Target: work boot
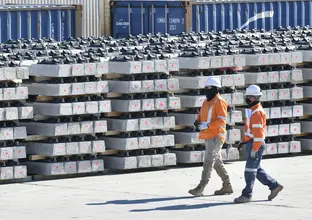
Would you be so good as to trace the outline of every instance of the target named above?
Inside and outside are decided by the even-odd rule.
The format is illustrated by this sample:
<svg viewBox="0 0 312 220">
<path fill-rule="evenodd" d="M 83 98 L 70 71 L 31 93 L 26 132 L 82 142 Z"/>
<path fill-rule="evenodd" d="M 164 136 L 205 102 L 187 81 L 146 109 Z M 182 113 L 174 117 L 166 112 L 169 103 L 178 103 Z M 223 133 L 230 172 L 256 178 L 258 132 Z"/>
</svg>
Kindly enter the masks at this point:
<svg viewBox="0 0 312 220">
<path fill-rule="evenodd" d="M 217 190 L 213 193 L 216 195 L 222 195 L 231 194 L 233 193 L 233 189 L 232 188 L 231 183 L 223 183 L 222 188 L 219 190 Z"/>
<path fill-rule="evenodd" d="M 200 184 L 195 188 L 188 191 L 188 193 L 192 194 L 190 195 L 199 196 L 203 196 L 203 193 L 205 186 L 204 186 Z"/>
<path fill-rule="evenodd" d="M 248 198 L 242 195 L 239 197 L 234 199 L 234 202 L 237 203 L 247 203 L 252 201 L 252 200 L 251 196 L 250 198 Z"/>
<path fill-rule="evenodd" d="M 282 185 L 278 185 L 275 189 L 271 190 L 271 194 L 268 196 L 268 200 L 272 200 L 277 196 L 280 191 L 282 191 L 283 187 Z"/>
</svg>

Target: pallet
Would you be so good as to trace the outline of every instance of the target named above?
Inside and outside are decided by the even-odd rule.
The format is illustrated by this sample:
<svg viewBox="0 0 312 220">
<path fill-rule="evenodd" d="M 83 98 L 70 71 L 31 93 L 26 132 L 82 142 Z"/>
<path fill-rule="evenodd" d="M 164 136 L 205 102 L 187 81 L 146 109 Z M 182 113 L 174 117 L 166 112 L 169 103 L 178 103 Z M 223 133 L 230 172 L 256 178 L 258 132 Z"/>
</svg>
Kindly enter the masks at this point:
<svg viewBox="0 0 312 220">
<path fill-rule="evenodd" d="M 127 169 L 123 170 L 117 169 L 107 169 L 107 174 L 109 175 L 124 174 L 137 173 L 146 172 L 161 171 L 168 170 L 174 168 L 176 168 L 176 164 L 175 166 L 169 166 L 153 167 L 144 168 L 132 169 Z"/>
<path fill-rule="evenodd" d="M 33 179 L 32 178 L 31 176 L 27 176 L 26 178 L 18 179 L 2 180 L 0 180 L 0 185 L 5 184 L 9 184 L 20 183 L 29 182 Z"/>
<path fill-rule="evenodd" d="M 47 158 L 47 156 L 41 155 L 27 155 L 27 160 L 30 161 L 45 160 L 43 159 Z M 120 151 L 116 150 L 105 150 L 105 152 L 99 153 L 96 154 L 103 155 L 113 155 L 118 153 Z M 55 156 L 54 157 L 50 157 L 48 158 L 61 157 L 59 156 Z M 65 158 L 68 155 L 64 155 Z"/>
<path fill-rule="evenodd" d="M 63 179 L 74 178 L 89 177 L 96 176 L 100 176 L 108 172 L 105 170 L 103 171 L 88 173 L 79 173 L 73 174 L 55 175 L 32 175 L 31 178 L 32 181 L 39 181 L 52 180 Z"/>
</svg>

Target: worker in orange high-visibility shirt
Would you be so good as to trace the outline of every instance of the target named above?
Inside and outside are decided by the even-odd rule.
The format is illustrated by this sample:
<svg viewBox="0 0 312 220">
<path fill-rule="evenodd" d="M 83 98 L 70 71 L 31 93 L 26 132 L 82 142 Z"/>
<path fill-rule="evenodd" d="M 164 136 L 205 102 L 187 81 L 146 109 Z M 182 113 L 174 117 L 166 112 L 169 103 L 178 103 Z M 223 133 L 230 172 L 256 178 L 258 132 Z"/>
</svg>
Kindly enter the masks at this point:
<svg viewBox="0 0 312 220">
<path fill-rule="evenodd" d="M 229 176 L 224 166 L 221 155 L 221 149 L 225 141 L 226 135 L 226 126 L 227 110 L 228 106 L 225 100 L 220 96 L 219 91 L 221 87 L 220 78 L 213 77 L 209 77 L 206 82 L 205 87 L 206 99 L 203 104 L 200 110 L 200 113 L 193 125 L 200 131 L 199 138 L 204 140 L 205 146 L 206 147 L 203 166 L 203 169 L 200 182 L 196 188 L 189 190 L 189 193 L 195 196 L 202 196 L 204 189 L 210 180 L 213 167 L 221 178 L 223 182 L 223 187 L 219 190 L 215 191 L 215 195 L 222 195 L 234 193 L 231 185 Z"/>
<path fill-rule="evenodd" d="M 235 203 L 244 203 L 252 201 L 252 195 L 254 183 L 256 178 L 264 185 L 268 186 L 271 192 L 267 199 L 271 200 L 274 199 L 283 188 L 276 180 L 271 177 L 261 168 L 260 164 L 265 146 L 266 115 L 260 103 L 260 99 L 262 95 L 260 87 L 256 85 L 250 85 L 246 90 L 245 96 L 246 102 L 249 108 L 245 110 L 246 119 L 245 122 L 243 142 L 242 141 L 239 147 L 246 143 L 246 158 L 245 173 L 244 173 L 246 185 L 242 192 L 242 195 L 234 200 Z"/>
</svg>

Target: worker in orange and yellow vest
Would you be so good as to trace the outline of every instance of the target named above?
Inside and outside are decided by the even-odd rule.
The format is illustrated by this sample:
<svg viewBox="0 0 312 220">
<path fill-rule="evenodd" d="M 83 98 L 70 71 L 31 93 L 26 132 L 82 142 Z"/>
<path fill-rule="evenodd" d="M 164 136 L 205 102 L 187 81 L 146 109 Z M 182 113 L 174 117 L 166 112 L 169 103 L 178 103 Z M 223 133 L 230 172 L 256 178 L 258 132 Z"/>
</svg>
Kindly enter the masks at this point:
<svg viewBox="0 0 312 220">
<path fill-rule="evenodd" d="M 227 110 L 228 106 L 225 100 L 220 96 L 219 91 L 221 87 L 220 78 L 209 77 L 205 84 L 206 99 L 203 104 L 200 110 L 200 113 L 193 125 L 200 131 L 199 138 L 204 140 L 206 150 L 204 158 L 203 169 L 200 182 L 196 188 L 189 190 L 189 193 L 195 196 L 202 196 L 204 189 L 210 180 L 213 167 L 221 178 L 223 182 L 223 187 L 219 190 L 215 191 L 215 195 L 222 195 L 234 193 L 231 185 L 229 176 L 224 166 L 221 155 L 221 149 L 225 141 L 226 137 L 226 126 Z"/>
<path fill-rule="evenodd" d="M 245 110 L 246 119 L 245 122 L 243 142 L 239 143 L 239 148 L 244 144 L 246 144 L 246 158 L 245 173 L 244 173 L 246 185 L 242 192 L 242 195 L 234 200 L 235 203 L 244 203 L 252 201 L 252 195 L 254 183 L 256 178 L 264 185 L 268 186 L 271 192 L 267 199 L 271 200 L 274 199 L 283 188 L 276 180 L 271 177 L 261 168 L 260 164 L 265 146 L 266 115 L 260 103 L 260 99 L 262 95 L 260 87 L 256 85 L 251 85 L 246 89 L 245 98 L 249 108 Z"/>
</svg>

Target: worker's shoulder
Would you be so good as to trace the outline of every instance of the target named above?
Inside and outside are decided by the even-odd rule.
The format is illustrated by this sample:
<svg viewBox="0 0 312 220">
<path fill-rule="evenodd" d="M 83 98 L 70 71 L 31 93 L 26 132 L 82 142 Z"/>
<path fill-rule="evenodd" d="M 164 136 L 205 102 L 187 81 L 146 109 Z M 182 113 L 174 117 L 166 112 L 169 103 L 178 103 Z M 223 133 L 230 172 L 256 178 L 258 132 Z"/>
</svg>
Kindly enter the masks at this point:
<svg viewBox="0 0 312 220">
<path fill-rule="evenodd" d="M 254 111 L 252 115 L 260 117 L 266 117 L 266 114 L 263 108 L 259 108 L 259 109 L 256 110 L 258 111 Z"/>
<path fill-rule="evenodd" d="M 225 99 L 220 96 L 216 101 L 216 102 L 221 104 L 224 105 L 228 105 L 228 104 Z"/>
</svg>

